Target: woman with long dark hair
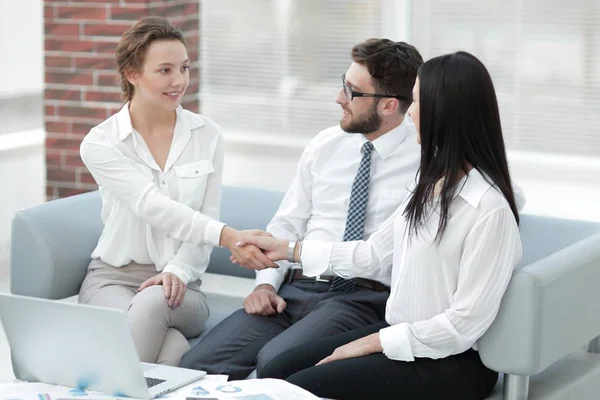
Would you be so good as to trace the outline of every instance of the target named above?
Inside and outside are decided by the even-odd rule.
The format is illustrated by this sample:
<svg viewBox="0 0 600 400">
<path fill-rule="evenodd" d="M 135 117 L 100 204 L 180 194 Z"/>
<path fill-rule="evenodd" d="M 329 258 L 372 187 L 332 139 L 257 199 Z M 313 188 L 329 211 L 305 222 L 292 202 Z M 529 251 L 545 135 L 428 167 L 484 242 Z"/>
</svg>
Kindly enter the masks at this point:
<svg viewBox="0 0 600 400">
<path fill-rule="evenodd" d="M 292 259 L 301 262 L 305 275 L 312 276 L 331 273 L 351 279 L 358 271 L 376 276 L 392 267 L 392 287 L 386 310 L 386 322 L 324 339 L 286 351 L 262 369 L 260 377 L 283 378 L 322 397 L 341 399 L 441 399 L 484 399 L 496 384 L 498 374 L 484 366 L 476 349 L 476 343 L 493 322 L 514 269 L 521 257 L 522 251 L 518 227 L 519 220 L 507 163 L 496 96 L 491 78 L 484 65 L 474 56 L 464 51 L 432 58 L 420 68 L 413 93 L 414 101 L 409 111 L 417 129 L 422 157 L 416 186 L 400 207 L 368 241 L 329 243 L 309 241 L 291 243 L 286 240 L 262 237 L 245 238 L 239 245 L 253 244 L 262 248 L 271 260 Z"/>
</svg>

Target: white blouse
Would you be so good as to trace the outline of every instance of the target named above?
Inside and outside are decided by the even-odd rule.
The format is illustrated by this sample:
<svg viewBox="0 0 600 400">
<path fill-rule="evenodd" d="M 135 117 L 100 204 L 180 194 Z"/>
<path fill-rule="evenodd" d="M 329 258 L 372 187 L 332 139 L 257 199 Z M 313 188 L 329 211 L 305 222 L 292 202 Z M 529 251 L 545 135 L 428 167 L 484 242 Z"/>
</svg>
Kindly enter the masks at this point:
<svg viewBox="0 0 600 400">
<path fill-rule="evenodd" d="M 407 220 L 402 214 L 410 196 L 406 198 L 395 213 L 366 241 L 331 243 L 304 241 L 301 256 L 304 274 L 310 276 L 320 275 L 329 268 L 336 274 L 344 277 L 361 276 L 380 276 L 383 271 L 392 274 L 391 292 L 386 307 L 386 320 L 391 326 L 380 330 L 380 339 L 385 355 L 393 360 L 413 361 L 415 357 L 437 359 L 460 353 L 472 348 L 493 322 L 514 269 L 521 258 L 522 250 L 518 227 L 507 201 L 497 188 L 489 183 L 480 172 L 474 169 L 459 183 L 460 191 L 451 203 L 448 224 L 439 244 L 434 242 L 440 215 L 435 209 L 417 236 L 407 234 Z"/>
<path fill-rule="evenodd" d="M 142 264 L 154 264 L 157 270 L 175 274 L 186 284 L 199 279 L 207 267 L 212 247 L 219 244 L 220 234 L 224 224 L 218 221 L 223 167 L 223 148 L 220 128 L 206 117 L 192 113 L 179 107 L 176 111 L 177 118 L 172 143 L 163 172 L 158 166 L 140 134 L 133 129 L 127 103 L 119 112 L 92 129 L 82 142 L 80 150 L 82 160 L 98 184 L 102 199 L 102 218 L 104 229 L 92 256 L 116 267 L 127 265 L 131 261 Z"/>
</svg>

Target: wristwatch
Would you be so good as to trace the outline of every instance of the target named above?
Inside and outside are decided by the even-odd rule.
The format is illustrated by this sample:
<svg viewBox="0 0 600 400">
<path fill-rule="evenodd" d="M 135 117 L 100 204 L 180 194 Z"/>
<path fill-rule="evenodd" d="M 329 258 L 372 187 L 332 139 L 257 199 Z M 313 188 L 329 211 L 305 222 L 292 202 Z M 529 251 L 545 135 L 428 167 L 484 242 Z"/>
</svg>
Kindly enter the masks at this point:
<svg viewBox="0 0 600 400">
<path fill-rule="evenodd" d="M 298 241 L 289 241 L 288 246 L 287 257 L 287 261 L 294 263 L 294 252 L 297 242 Z"/>
</svg>

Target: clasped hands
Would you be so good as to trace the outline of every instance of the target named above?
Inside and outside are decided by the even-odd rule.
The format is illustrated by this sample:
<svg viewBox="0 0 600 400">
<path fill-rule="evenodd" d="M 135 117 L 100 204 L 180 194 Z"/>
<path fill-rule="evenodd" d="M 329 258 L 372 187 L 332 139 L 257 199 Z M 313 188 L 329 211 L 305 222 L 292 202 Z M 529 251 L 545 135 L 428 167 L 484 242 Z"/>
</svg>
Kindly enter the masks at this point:
<svg viewBox="0 0 600 400">
<path fill-rule="evenodd" d="M 287 260 L 289 240 L 275 238 L 266 232 L 258 231 L 246 231 L 241 239 L 235 244 L 239 251 L 258 251 L 262 257 L 268 259 L 267 264 L 273 264 L 274 261 Z M 254 292 L 247 296 L 244 302 L 244 309 L 249 314 L 267 316 L 282 313 L 287 306 L 285 300 L 277 294 L 275 289 L 270 285 L 264 284 L 256 287 Z M 319 365 L 346 359 L 366 356 L 375 353 L 381 353 L 383 350 L 378 332 L 359 339 L 337 348 L 332 354 L 317 363 Z M 245 266 L 241 263 L 236 254 L 232 254 L 231 259 L 233 263 Z M 294 254 L 294 259 L 299 261 L 299 253 L 296 247 Z M 267 265 L 263 268 L 273 267 L 271 265 Z M 246 268 L 263 269 L 251 267 Z"/>
<path fill-rule="evenodd" d="M 289 240 L 273 238 L 269 233 L 259 230 L 237 232 L 237 241 L 231 241 L 227 247 L 232 251 L 231 262 L 251 269 L 278 268 L 274 261 L 287 260 Z M 280 297 L 272 286 L 263 284 L 256 287 L 255 291 L 244 300 L 244 309 L 249 314 L 266 316 L 283 313 L 287 305 L 284 299 Z M 378 333 L 374 333 L 337 348 L 331 355 L 318 362 L 317 366 L 335 361 L 365 356 L 383 351 Z M 296 247 L 294 254 L 294 259 L 299 260 L 299 253 Z"/>
<path fill-rule="evenodd" d="M 267 268 L 279 268 L 275 261 L 287 259 L 288 240 L 274 238 L 271 234 L 258 229 L 252 230 L 238 231 L 227 226 L 222 230 L 220 245 L 227 247 L 232 254 L 230 258 L 233 263 L 249 269 L 260 270 Z"/>
</svg>

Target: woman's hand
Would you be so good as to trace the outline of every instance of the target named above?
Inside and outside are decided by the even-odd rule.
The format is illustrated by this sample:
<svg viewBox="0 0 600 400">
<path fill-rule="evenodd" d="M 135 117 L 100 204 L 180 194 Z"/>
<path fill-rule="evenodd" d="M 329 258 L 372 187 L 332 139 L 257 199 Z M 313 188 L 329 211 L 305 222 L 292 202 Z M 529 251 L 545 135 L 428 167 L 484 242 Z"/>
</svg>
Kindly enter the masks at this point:
<svg viewBox="0 0 600 400">
<path fill-rule="evenodd" d="M 379 337 L 379 332 L 367 336 L 337 348 L 332 354 L 315 365 L 319 365 L 334 361 L 359 357 L 381 352 L 383 351 Z"/>
<path fill-rule="evenodd" d="M 268 259 L 274 262 L 274 261 L 287 260 L 289 240 L 273 238 L 274 237 L 256 236 L 246 236 L 236 243 L 237 247 L 243 248 L 250 245 L 261 249 Z"/>
<path fill-rule="evenodd" d="M 169 307 L 176 308 L 181 304 L 185 295 L 186 287 L 183 281 L 174 274 L 169 272 L 165 272 L 154 276 L 142 283 L 137 292 L 139 292 L 150 286 L 157 285 L 163 285 L 164 293 L 168 303 Z"/>
<path fill-rule="evenodd" d="M 246 268 L 257 270 L 261 270 L 267 268 L 278 268 L 278 266 L 268 259 L 258 247 L 254 246 L 249 246 L 242 248 L 236 245 L 245 235 L 271 235 L 259 230 L 239 231 L 226 225 L 221 232 L 220 245 L 228 248 L 232 252 L 232 257 L 236 259 L 238 264 Z"/>
</svg>

